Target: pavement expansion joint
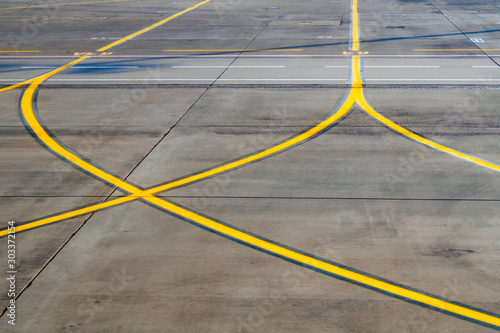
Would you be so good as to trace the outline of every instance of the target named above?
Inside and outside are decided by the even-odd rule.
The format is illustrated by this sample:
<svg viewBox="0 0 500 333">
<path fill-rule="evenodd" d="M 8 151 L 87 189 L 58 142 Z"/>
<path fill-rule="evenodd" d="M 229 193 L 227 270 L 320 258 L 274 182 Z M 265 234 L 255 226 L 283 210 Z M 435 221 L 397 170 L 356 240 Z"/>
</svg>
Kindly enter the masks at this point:
<svg viewBox="0 0 500 333">
<path fill-rule="evenodd" d="M 343 54 L 350 58 L 350 76 L 348 85 L 308 85 L 307 89 L 322 87 L 345 87 L 346 92 L 337 105 L 318 123 L 282 141 L 268 147 L 224 163 L 148 188 L 143 188 L 106 170 L 67 146 L 50 132 L 41 120 L 37 106 L 38 93 L 43 83 L 55 75 L 102 52 L 109 53 L 108 50 L 156 28 L 211 1 L 206 0 L 101 48 L 94 52 L 78 54 L 79 58 L 39 76 L 1 89 L 1 91 L 24 87 L 19 106 L 19 115 L 27 131 L 47 150 L 69 165 L 91 177 L 123 192 L 123 196 L 111 197 L 107 200 L 18 224 L 16 228 L 20 232 L 34 229 L 134 201 L 141 202 L 196 226 L 230 240 L 297 265 L 380 293 L 391 297 L 424 307 L 483 326 L 500 330 L 500 315 L 460 303 L 407 286 L 313 255 L 239 228 L 172 201 L 165 193 L 171 190 L 206 180 L 251 165 L 289 150 L 322 135 L 351 115 L 353 110 L 360 110 L 386 127 L 409 140 L 470 164 L 500 173 L 500 165 L 446 146 L 424 137 L 392 121 L 377 110 L 364 94 L 368 86 L 364 84 L 362 56 L 368 53 L 360 50 L 358 4 L 358 0 L 351 0 L 351 24 L 350 41 L 351 49 Z M 191 87 L 221 88 L 215 85 L 193 85 Z M 304 85 L 284 85 L 279 88 L 287 88 L 294 87 L 304 89 Z M 67 243 L 68 239 L 42 268 L 42 270 Z M 208 91 L 206 88 L 188 110 Z M 276 88 L 276 85 L 260 85 L 261 88 Z M 7 229 L 0 231 L 0 237 L 8 235 Z M 32 279 L 16 298 L 31 284 Z M 243 88 L 258 87 L 255 85 L 247 85 Z M 227 84 L 224 89 L 236 87 Z M 156 88 L 166 87 L 157 84 Z"/>
</svg>

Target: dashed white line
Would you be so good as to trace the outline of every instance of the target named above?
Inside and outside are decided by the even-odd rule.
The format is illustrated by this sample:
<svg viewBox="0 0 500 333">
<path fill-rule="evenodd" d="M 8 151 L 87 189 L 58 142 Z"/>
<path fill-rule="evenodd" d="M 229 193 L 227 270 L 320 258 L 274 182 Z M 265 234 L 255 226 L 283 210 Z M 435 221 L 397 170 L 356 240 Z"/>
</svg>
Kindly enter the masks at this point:
<svg viewBox="0 0 500 333">
<path fill-rule="evenodd" d="M 500 54 L 491 54 L 487 55 L 483 54 L 446 54 L 442 55 L 428 54 L 421 55 L 417 54 L 400 55 L 394 54 L 370 54 L 366 55 L 363 55 L 363 58 L 479 58 L 500 57 Z M 134 54 L 122 55 L 112 54 L 114 55 L 101 55 L 97 57 L 102 58 L 153 58 L 160 59 L 181 58 L 185 58 L 189 59 L 194 58 L 234 58 L 234 55 L 203 55 L 183 54 L 172 56 L 162 54 L 154 55 L 155 54 L 147 55 Z M 261 55 L 255 54 L 243 54 L 237 57 L 240 58 L 304 58 L 347 58 L 350 57 L 346 55 L 318 54 L 304 54 L 300 55 L 280 54 L 265 54 Z M 61 58 L 78 58 L 78 56 L 58 55 L 0 55 L 0 58 L 7 58 L 12 59 L 19 58 L 23 59 L 52 58 L 56 59 Z"/>
<path fill-rule="evenodd" d="M 424 65 L 420 66 L 416 65 L 400 66 L 392 66 L 390 65 L 386 66 L 380 65 L 382 66 L 371 66 L 365 65 L 364 68 L 439 68 L 442 66 L 436 66 L 438 65 L 432 66 L 426 66 Z"/>
<path fill-rule="evenodd" d="M 27 69 L 52 69 L 57 68 L 59 67 L 53 66 L 23 66 L 20 68 Z"/>
<path fill-rule="evenodd" d="M 126 69 L 139 68 L 139 66 L 73 66 L 70 68 L 87 69 Z M 23 66 L 20 68 L 27 69 L 51 69 L 58 68 L 60 67 L 54 66 Z"/>
<path fill-rule="evenodd" d="M 177 78 L 164 79 L 160 78 L 156 78 L 151 82 L 162 81 L 348 81 L 345 79 L 283 79 L 243 79 L 239 78 L 223 79 L 211 78 L 213 79 L 205 79 L 201 78 L 197 79 L 187 79 L 183 78 L 175 79 Z M 87 79 L 81 78 L 82 79 L 66 78 L 67 79 L 62 78 L 58 79 L 54 78 L 51 78 L 46 81 L 71 81 L 75 82 L 82 81 L 100 81 L 104 82 L 115 81 L 140 81 L 144 78 L 120 78 L 112 79 L 114 78 L 105 79 L 91 78 Z M 0 82 L 5 81 L 18 81 L 23 79 L 0 79 Z"/>
<path fill-rule="evenodd" d="M 382 66 L 378 66 L 372 65 L 374 66 L 365 65 L 364 68 L 439 68 L 442 66 L 392 66 L 390 65 L 386 66 L 380 65 Z M 326 68 L 349 68 L 349 66 L 323 66 Z"/>
<path fill-rule="evenodd" d="M 219 68 L 284 68 L 287 66 L 205 66 L 199 65 L 201 66 L 171 66 L 171 68 L 176 69 L 200 69 Z"/>
<path fill-rule="evenodd" d="M 494 66 L 491 65 L 487 66 L 472 66 L 472 68 L 500 68 L 499 66 Z"/>
<path fill-rule="evenodd" d="M 232 79 L 219 79 L 216 81 L 347 81 L 347 79 L 320 79 L 322 78 L 316 79 L 242 79 L 234 78 Z"/>
<path fill-rule="evenodd" d="M 476 81 L 500 81 L 500 79 L 457 79 L 437 78 L 433 79 L 431 78 L 425 79 L 426 78 L 422 79 L 365 79 L 365 81 L 409 81 L 407 82 L 416 81 L 460 81 L 464 82 L 471 81 L 469 82 Z"/>
<path fill-rule="evenodd" d="M 213 80 L 222 81 L 348 81 L 345 79 L 317 78 L 305 79 L 294 79 L 264 78 L 244 79 L 240 78 L 220 79 L 213 78 L 209 79 L 197 78 L 193 79 L 179 78 L 178 79 L 174 78 L 167 79 L 155 78 L 155 81 L 215 81 Z M 401 79 L 395 79 L 387 78 L 379 79 L 369 78 L 364 81 L 406 81 L 410 82 L 415 81 L 452 81 L 471 82 L 475 81 L 492 82 L 500 81 L 500 79 L 465 79 L 441 78 Z M 46 81 L 100 81 L 104 82 L 107 81 L 140 81 L 144 78 L 111 78 L 107 79 L 101 78 L 91 78 L 87 79 L 81 78 L 59 78 L 61 79 L 51 78 Z M 4 79 L 0 79 L 0 82 L 22 81 L 27 79 L 13 78 L 8 78 Z"/>
</svg>

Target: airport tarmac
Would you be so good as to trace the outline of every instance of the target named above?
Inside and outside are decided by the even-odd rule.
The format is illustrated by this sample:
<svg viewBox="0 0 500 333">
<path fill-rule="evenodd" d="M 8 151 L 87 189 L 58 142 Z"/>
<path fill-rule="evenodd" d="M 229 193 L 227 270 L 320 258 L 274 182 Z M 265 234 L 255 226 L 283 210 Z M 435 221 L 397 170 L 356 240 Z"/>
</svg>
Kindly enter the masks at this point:
<svg viewBox="0 0 500 333">
<path fill-rule="evenodd" d="M 0 211 L 1 303 L 0 332 L 488 332 L 500 329 L 500 192 L 500 111 L 500 7 L 495 1 L 321 0 L 258 0 L 252 1 L 138 0 L 79 1 L 58 0 L 27 5 L 14 1 L 0 2 Z"/>
</svg>

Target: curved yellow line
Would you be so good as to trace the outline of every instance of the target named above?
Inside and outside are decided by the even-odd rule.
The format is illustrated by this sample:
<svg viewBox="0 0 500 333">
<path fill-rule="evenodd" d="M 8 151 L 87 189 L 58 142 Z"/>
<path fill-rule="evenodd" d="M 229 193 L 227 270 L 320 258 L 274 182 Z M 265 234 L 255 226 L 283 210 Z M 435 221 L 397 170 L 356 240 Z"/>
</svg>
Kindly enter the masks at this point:
<svg viewBox="0 0 500 333">
<path fill-rule="evenodd" d="M 23 114 L 36 134 L 52 149 L 79 167 L 112 184 L 125 190 L 131 194 L 123 197 L 66 212 L 21 225 L 16 228 L 19 231 L 24 231 L 63 220 L 90 213 L 161 192 L 191 183 L 247 165 L 261 159 L 283 151 L 293 146 L 311 138 L 340 119 L 347 114 L 354 104 L 357 98 L 358 92 L 352 91 L 346 100 L 337 112 L 314 127 L 303 133 L 291 139 L 256 154 L 251 155 L 225 165 L 181 179 L 146 190 L 140 190 L 128 184 L 113 176 L 107 174 L 65 150 L 54 141 L 37 121 L 33 113 L 31 105 L 34 91 L 39 84 L 37 81 L 36 85 L 30 87 L 23 97 L 21 105 L 22 106 Z M 7 235 L 7 230 L 0 230 L 0 237 Z"/>
<path fill-rule="evenodd" d="M 311 138 L 326 128 L 327 128 L 347 114 L 354 104 L 356 100 L 356 92 L 351 92 L 344 104 L 340 107 L 338 111 L 328 118 L 314 127 L 303 133 L 289 140 L 258 153 L 219 167 L 163 185 L 147 190 L 148 193 L 156 193 L 160 192 L 191 183 L 240 167 L 280 152 Z"/>
<path fill-rule="evenodd" d="M 70 152 L 60 145 L 48 134 L 35 117 L 32 106 L 34 94 L 40 83 L 45 79 L 43 78 L 37 78 L 26 90 L 21 101 L 21 111 L 26 123 L 34 135 L 39 139 L 53 151 L 70 162 L 84 170 L 109 183 L 121 188 L 130 193 L 138 194 L 140 190 L 135 187 L 124 182 L 120 179 L 103 171 Z M 54 71 L 54 74 L 64 69 L 60 68 Z M 72 63 L 76 63 L 81 61 L 84 59 L 78 59 Z"/>
<path fill-rule="evenodd" d="M 167 18 L 141 30 L 128 36 L 107 45 L 97 50 L 97 52 L 101 52 L 109 49 L 116 45 L 124 42 L 130 39 L 153 29 L 177 17 L 195 9 L 212 0 L 206 0 L 171 16 Z M 0 88 L 0 93 L 6 91 L 21 87 L 31 83 L 38 79 L 45 78 L 41 82 L 60 71 L 72 66 L 75 65 L 74 64 L 89 58 L 85 56 L 76 60 L 53 71 L 47 73 L 43 75 L 39 76 L 33 78 L 4 88 Z M 109 0 L 107 1 L 97 1 L 100 2 L 130 1 L 128 0 Z M 83 2 L 81 3 L 71 3 L 72 6 L 74 4 L 83 4 L 98 3 L 96 2 Z M 22 8 L 32 8 L 37 6 L 32 6 L 30 7 L 19 7 Z M 61 5 L 70 5 L 70 4 L 58 4 Z M 51 5 L 40 5 L 43 6 L 53 6 Z M 14 9 L 12 8 L 5 8 L 8 9 Z"/>
<path fill-rule="evenodd" d="M 422 144 L 426 146 L 437 150 L 482 167 L 498 172 L 500 172 L 500 165 L 489 162 L 482 159 L 456 150 L 440 144 L 419 135 L 397 124 L 380 114 L 372 107 L 370 105 L 363 96 L 356 102 L 366 113 L 386 126 L 406 137 Z"/>
<path fill-rule="evenodd" d="M 500 318 L 491 315 L 449 302 L 357 272 L 352 271 L 257 237 L 251 235 L 161 199 L 132 185 L 128 184 L 83 160 L 74 154 L 66 150 L 53 139 L 44 129 L 35 116 L 32 105 L 36 89 L 48 76 L 35 79 L 25 92 L 21 101 L 21 110 L 27 124 L 35 135 L 50 149 L 63 157 L 75 165 L 96 176 L 169 212 L 198 224 L 206 228 L 264 251 L 308 266 L 319 270 L 396 296 L 423 304 L 479 322 L 500 328 Z M 348 111 L 356 103 L 369 114 L 393 128 L 408 136 L 415 136 L 419 140 L 426 140 L 379 115 L 366 101 L 362 92 L 360 58 L 356 56 L 352 58 L 352 88 L 348 97 L 338 112 L 315 127 L 288 141 L 257 154 L 215 169 L 224 172 L 229 166 L 236 167 L 277 152 L 292 146 L 318 133 Z M 446 147 L 435 144 L 438 149 L 446 148 L 452 152 L 460 153 Z M 357 32 L 357 7 L 352 8 L 356 14 L 355 28 Z M 69 64 L 65 68 L 85 59 L 81 58 Z M 53 75 L 64 69 L 64 66 L 56 70 L 52 71 Z M 353 0 L 353 6 L 357 4 L 357 0 Z M 206 172 L 201 174 L 210 175 L 210 172 Z M 160 185 L 160 189 L 165 187 Z"/>
<path fill-rule="evenodd" d="M 33 82 L 34 79 L 30 79 L 26 81 L 25 81 L 15 84 L 8 86 L 9 87 L 0 88 L 0 92 L 2 92 L 10 90 L 21 87 L 32 82 Z"/>
<path fill-rule="evenodd" d="M 21 103 L 22 112 L 27 124 L 38 138 L 50 149 L 86 171 L 119 187 L 169 212 L 194 222 L 204 227 L 228 237 L 235 239 L 267 252 L 307 265 L 314 268 L 376 289 L 465 317 L 493 325 L 500 326 L 500 319 L 490 315 L 445 301 L 362 274 L 348 270 L 301 253 L 259 238 L 183 208 L 147 193 L 99 169 L 66 150 L 50 136 L 46 132 L 36 118 L 32 107 L 34 92 L 42 80 L 38 79 L 33 82 L 23 96 Z M 279 145 L 268 150 L 268 155 L 276 152 L 279 146 L 283 149 L 297 142 L 298 138 L 307 139 L 306 133 L 311 136 L 319 132 L 327 123 L 336 117 L 334 115 L 313 129 L 294 139 L 290 140 L 288 144 Z M 361 89 L 354 89 L 340 109 L 346 112 L 352 105 L 359 97 Z M 239 162 L 244 163 L 245 159 Z"/>
</svg>

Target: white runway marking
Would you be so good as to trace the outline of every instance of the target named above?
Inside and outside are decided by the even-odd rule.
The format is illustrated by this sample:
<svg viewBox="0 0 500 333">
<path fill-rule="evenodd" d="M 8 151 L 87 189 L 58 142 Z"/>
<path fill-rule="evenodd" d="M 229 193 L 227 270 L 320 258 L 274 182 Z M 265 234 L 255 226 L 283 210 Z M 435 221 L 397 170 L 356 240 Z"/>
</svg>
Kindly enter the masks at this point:
<svg viewBox="0 0 500 333">
<path fill-rule="evenodd" d="M 291 82 L 298 81 L 296 82 L 305 81 L 346 81 L 346 79 L 316 78 L 304 79 L 256 78 L 251 79 L 240 78 L 218 79 L 214 78 L 210 79 L 206 78 L 195 78 L 191 79 L 179 78 L 171 78 L 169 79 L 166 78 L 162 79 L 147 80 L 151 83 L 155 81 L 284 81 Z M 404 79 L 398 78 L 368 78 L 364 81 L 405 81 L 409 82 L 416 81 L 443 81 L 466 82 L 499 82 L 500 79 L 466 79 L 444 78 L 408 78 Z M 87 79 L 83 78 L 58 78 L 60 79 L 53 78 L 46 81 L 57 81 L 76 82 L 80 81 L 91 82 L 93 81 L 98 82 L 123 81 L 134 81 L 138 82 L 146 80 L 143 78 L 91 78 Z M 28 79 L 24 78 L 8 78 L 4 79 L 0 79 L 0 82 L 21 82 Z"/>
<path fill-rule="evenodd" d="M 361 57 L 366 58 L 479 58 L 500 57 L 500 54 L 443 54 L 439 55 L 427 54 L 410 54 L 406 55 L 384 54 L 368 54 Z M 112 55 L 102 55 L 92 57 L 94 58 L 152 58 L 161 59 L 184 58 L 236 58 L 236 55 L 195 55 L 191 54 L 177 55 L 174 56 L 161 54 L 155 55 L 142 55 L 138 54 L 134 55 L 120 55 L 114 54 Z M 291 55 L 289 54 L 243 54 L 238 56 L 238 58 L 310 58 L 348 58 L 350 55 L 314 54 Z M 71 58 L 75 59 L 79 56 L 55 55 L 0 55 L 0 58 L 13 59 L 22 58 L 29 59 L 37 59 L 52 58 L 56 59 Z"/>
<path fill-rule="evenodd" d="M 125 69 L 138 68 L 138 66 L 73 66 L 70 68 L 89 69 Z M 58 68 L 60 67 L 54 66 L 24 66 L 20 68 L 27 69 L 51 69 Z"/>
<path fill-rule="evenodd" d="M 416 65 L 414 66 L 410 65 L 406 66 L 393 66 L 387 65 L 389 66 L 384 66 L 380 65 L 382 66 L 364 66 L 364 68 L 439 68 L 442 66 L 420 66 Z"/>
<path fill-rule="evenodd" d="M 201 65 L 197 66 L 171 66 L 171 68 L 178 69 L 198 69 L 217 68 L 284 68 L 287 66 L 228 66 L 206 66 Z"/>
<path fill-rule="evenodd" d="M 366 66 L 365 64 L 364 68 L 440 68 L 441 66 L 400 66 L 389 66 L 391 65 L 385 66 L 382 65 L 378 66 Z M 350 66 L 323 66 L 326 68 L 347 68 Z"/>
<path fill-rule="evenodd" d="M 428 78 L 424 78 L 422 79 L 365 79 L 365 81 L 410 81 L 408 82 L 415 81 L 455 81 L 466 82 L 471 81 L 469 82 L 476 81 L 500 81 L 500 79 L 457 79 L 437 78 L 431 79 L 433 78 L 426 79 Z"/>
</svg>

